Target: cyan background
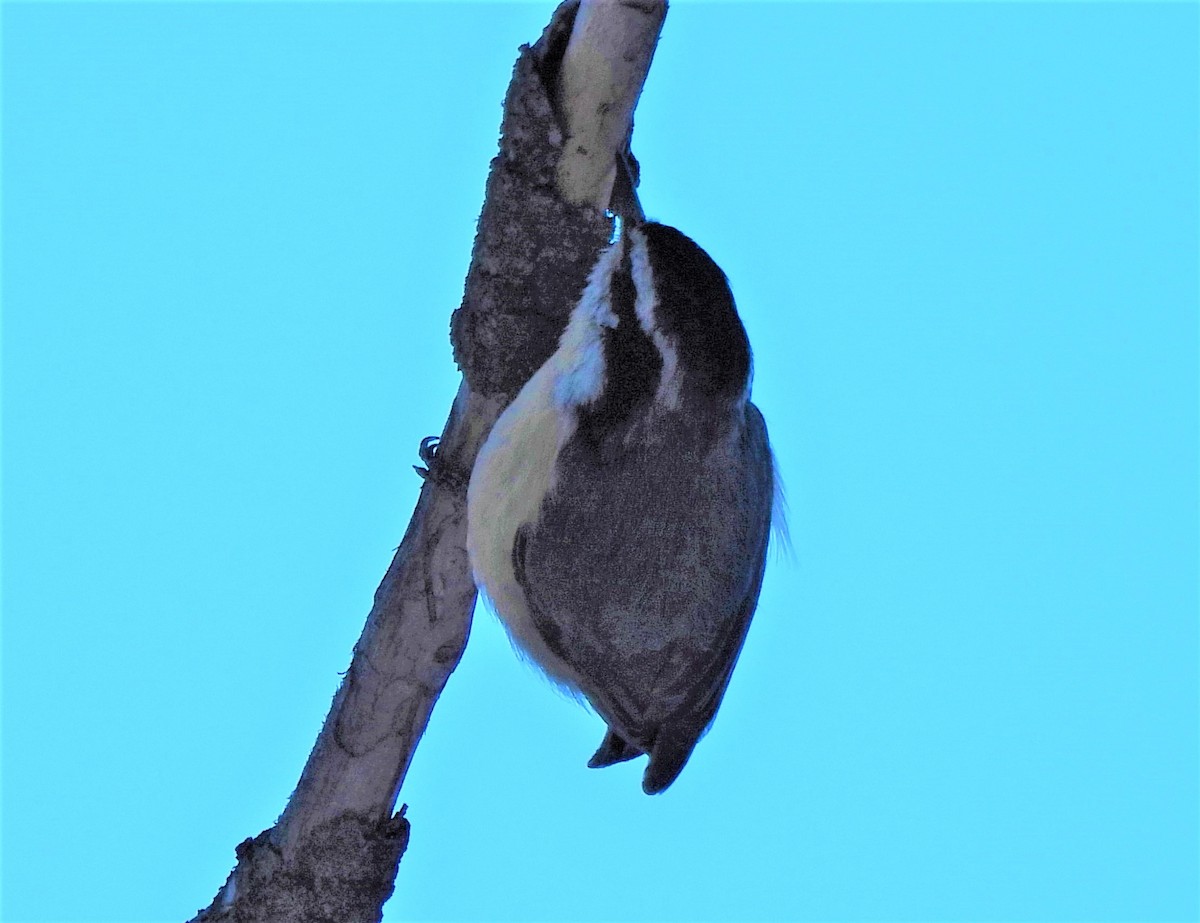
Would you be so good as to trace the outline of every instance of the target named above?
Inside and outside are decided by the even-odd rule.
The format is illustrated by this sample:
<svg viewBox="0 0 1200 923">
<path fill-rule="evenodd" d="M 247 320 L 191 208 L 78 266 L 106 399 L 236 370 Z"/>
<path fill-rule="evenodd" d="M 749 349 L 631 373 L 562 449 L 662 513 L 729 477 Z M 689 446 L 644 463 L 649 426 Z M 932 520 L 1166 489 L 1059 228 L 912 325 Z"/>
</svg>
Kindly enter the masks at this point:
<svg viewBox="0 0 1200 923">
<path fill-rule="evenodd" d="M 766 413 L 789 492 L 795 560 L 777 559 L 722 714 L 675 787 L 655 800 L 639 792 L 640 764 L 587 771 L 602 725 L 519 664 L 491 616 L 482 612 L 402 790 L 414 831 L 386 920 L 1180 921 L 1198 918 L 1197 499 L 1198 6 L 1191 3 L 891 3 L 697 4 L 674 4 L 636 121 L 647 211 L 697 238 L 729 273 L 757 354 L 756 400 Z M 233 864 L 235 843 L 271 825 L 293 786 L 416 496 L 416 443 L 440 429 L 457 383 L 446 328 L 460 294 L 515 47 L 538 36 L 553 4 L 3 3 L 3 921 L 180 921 L 208 902 Z"/>
</svg>

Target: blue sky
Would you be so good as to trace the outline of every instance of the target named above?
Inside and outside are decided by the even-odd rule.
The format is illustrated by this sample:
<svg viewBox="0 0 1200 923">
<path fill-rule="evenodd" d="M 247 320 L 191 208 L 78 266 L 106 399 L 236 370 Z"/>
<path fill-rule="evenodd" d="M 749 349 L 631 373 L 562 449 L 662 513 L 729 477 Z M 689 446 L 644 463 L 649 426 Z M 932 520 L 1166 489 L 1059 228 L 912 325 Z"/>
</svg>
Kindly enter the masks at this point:
<svg viewBox="0 0 1200 923">
<path fill-rule="evenodd" d="M 673 6 L 636 120 L 646 211 L 696 238 L 728 272 L 756 353 L 755 399 L 766 415 L 789 493 L 795 559 L 773 562 L 747 646 L 716 725 L 672 790 L 653 800 L 639 792 L 640 764 L 587 771 L 602 725 L 519 663 L 490 614 L 479 611 L 466 655 L 439 704 L 401 794 L 414 828 L 386 920 L 1028 920 L 1196 920 L 1198 913 L 1197 457 L 1198 9 L 1193 3 L 680 3 Z M 3 3 L 3 920 L 180 921 L 208 902 L 234 862 L 233 846 L 272 824 L 294 784 L 417 494 L 416 444 L 441 428 L 458 380 L 448 345 L 515 47 L 538 36 L 553 4 Z"/>
</svg>

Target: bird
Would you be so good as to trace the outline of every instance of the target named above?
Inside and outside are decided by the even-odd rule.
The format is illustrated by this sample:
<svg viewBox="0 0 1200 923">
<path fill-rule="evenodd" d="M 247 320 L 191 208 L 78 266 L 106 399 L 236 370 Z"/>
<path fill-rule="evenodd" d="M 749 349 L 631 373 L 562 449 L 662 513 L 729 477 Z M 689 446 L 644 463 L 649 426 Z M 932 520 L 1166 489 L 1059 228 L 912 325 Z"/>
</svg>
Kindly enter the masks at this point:
<svg viewBox="0 0 1200 923">
<path fill-rule="evenodd" d="M 468 486 L 468 551 L 475 582 L 496 612 L 517 649 L 566 692 L 586 700 L 608 727 L 588 766 L 599 768 L 648 754 L 641 787 L 648 794 L 659 794 L 674 782 L 718 711 L 759 599 L 777 495 L 775 465 L 763 416 L 751 400 L 752 352 L 725 273 L 696 242 L 670 225 L 615 217 L 612 238 L 601 251 L 553 352 L 500 415 L 474 461 Z"/>
</svg>

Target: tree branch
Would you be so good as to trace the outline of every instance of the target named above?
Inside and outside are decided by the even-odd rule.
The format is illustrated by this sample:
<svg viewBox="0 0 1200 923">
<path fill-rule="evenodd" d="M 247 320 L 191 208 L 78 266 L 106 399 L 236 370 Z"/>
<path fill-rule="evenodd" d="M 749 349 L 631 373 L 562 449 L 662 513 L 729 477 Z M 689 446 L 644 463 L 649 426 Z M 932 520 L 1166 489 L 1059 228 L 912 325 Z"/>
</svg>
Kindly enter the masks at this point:
<svg viewBox="0 0 1200 923">
<path fill-rule="evenodd" d="M 618 167 L 617 158 L 627 147 L 633 124 L 633 114 L 649 69 L 666 13 L 666 3 L 649 0 L 582 0 L 560 70 L 559 102 L 567 137 L 557 174 L 558 189 L 570 202 L 606 207 L 610 200 Z"/>
<path fill-rule="evenodd" d="M 492 163 L 462 304 L 451 319 L 454 354 L 464 376 L 406 534 L 382 582 L 344 678 L 296 788 L 276 825 L 237 847 L 238 864 L 214 900 L 194 921 L 377 921 L 390 894 L 410 829 L 402 812 L 392 815 L 403 779 L 435 703 L 466 644 L 476 593 L 466 552 L 466 487 L 476 454 L 500 411 L 550 354 L 609 229 L 600 211 L 609 203 L 617 155 L 627 148 L 634 110 L 666 11 L 666 4 L 623 0 L 570 0 L 559 7 L 538 43 L 522 48 L 506 98 L 499 154 Z"/>
</svg>

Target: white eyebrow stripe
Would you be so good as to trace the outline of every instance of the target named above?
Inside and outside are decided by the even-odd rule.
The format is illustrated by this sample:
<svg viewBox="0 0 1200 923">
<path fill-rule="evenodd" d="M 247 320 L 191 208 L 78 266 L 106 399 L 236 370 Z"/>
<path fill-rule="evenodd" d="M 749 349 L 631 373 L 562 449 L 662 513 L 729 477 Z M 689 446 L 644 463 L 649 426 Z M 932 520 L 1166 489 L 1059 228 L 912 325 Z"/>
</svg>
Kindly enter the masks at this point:
<svg viewBox="0 0 1200 923">
<path fill-rule="evenodd" d="M 652 268 L 648 255 L 646 238 L 641 229 L 634 227 L 627 231 L 632 244 L 630 253 L 632 269 L 632 276 L 636 291 L 635 310 L 641 328 L 654 343 L 660 354 L 663 364 L 658 388 L 655 397 L 656 403 L 670 410 L 677 410 L 680 405 L 680 371 L 678 365 L 678 353 L 675 341 L 661 332 L 656 323 L 656 310 L 658 303 Z"/>
</svg>

